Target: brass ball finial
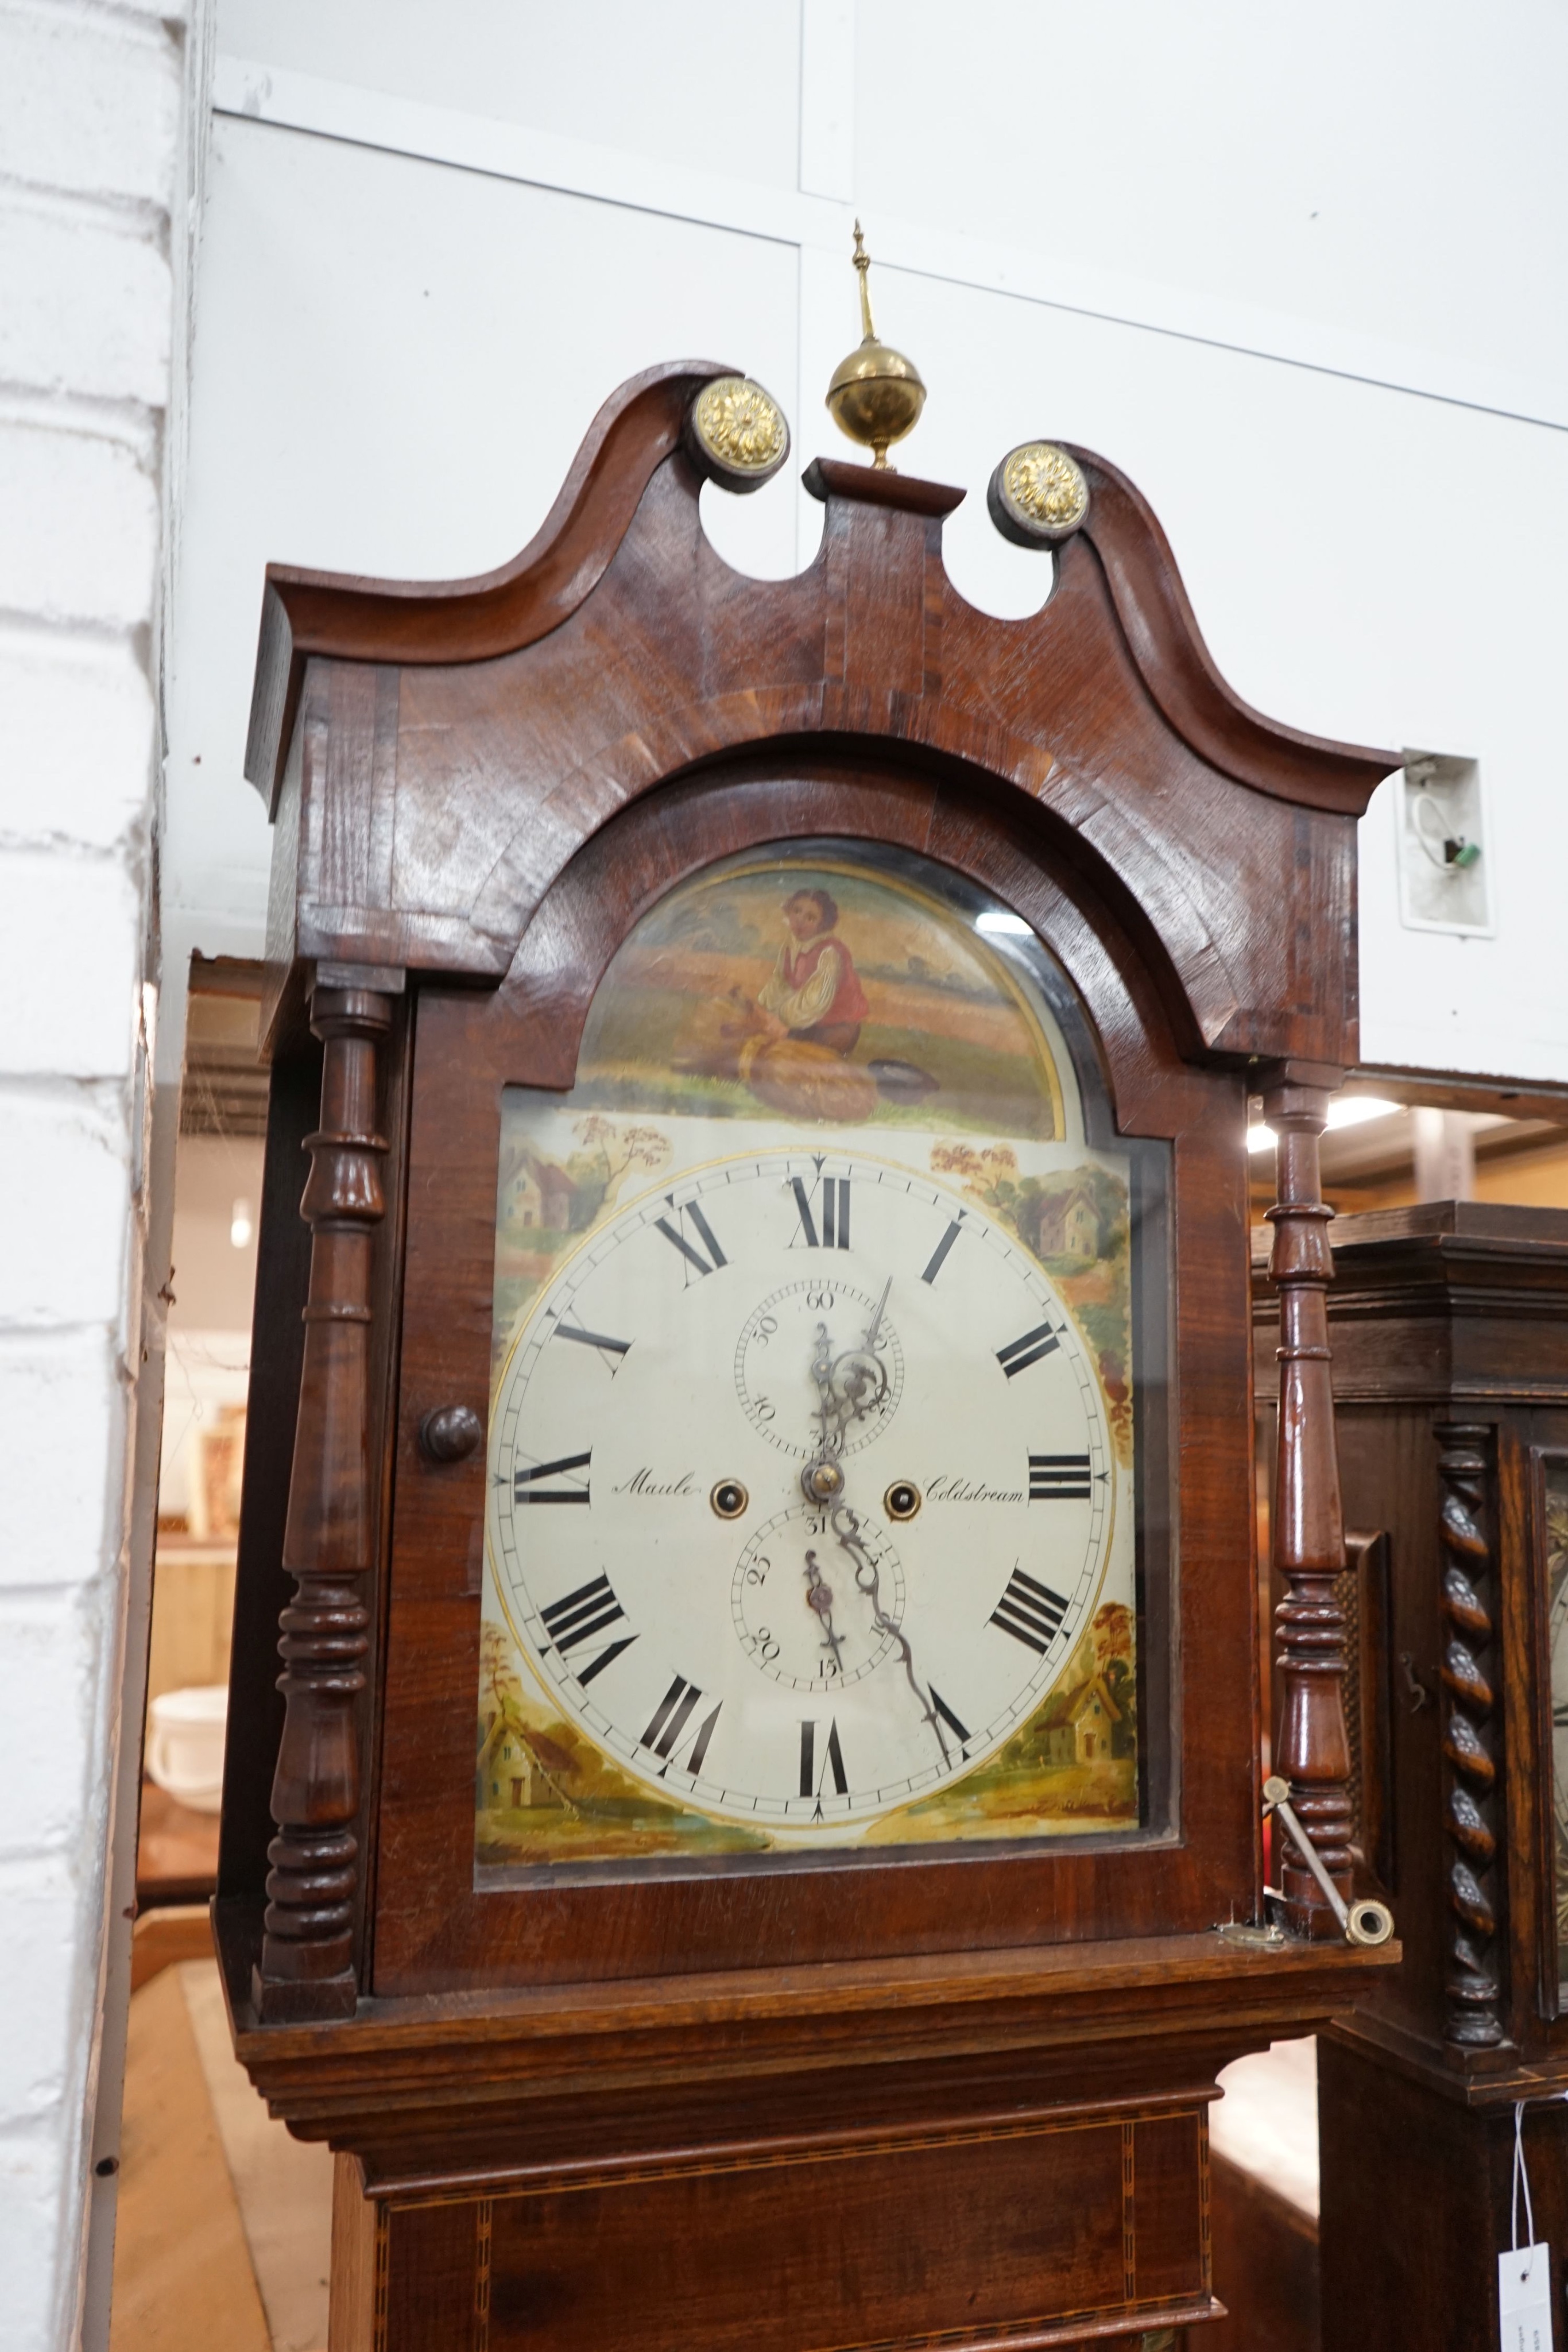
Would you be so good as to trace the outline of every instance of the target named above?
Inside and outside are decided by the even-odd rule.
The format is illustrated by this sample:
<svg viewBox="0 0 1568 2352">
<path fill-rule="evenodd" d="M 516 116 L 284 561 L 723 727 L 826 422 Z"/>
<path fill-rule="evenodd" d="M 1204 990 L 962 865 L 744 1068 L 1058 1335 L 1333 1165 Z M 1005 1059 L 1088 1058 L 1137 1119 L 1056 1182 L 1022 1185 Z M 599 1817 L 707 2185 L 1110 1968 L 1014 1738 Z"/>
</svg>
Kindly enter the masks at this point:
<svg viewBox="0 0 1568 2352">
<path fill-rule="evenodd" d="M 835 369 L 824 403 L 840 428 L 849 437 L 873 449 L 875 467 L 887 468 L 887 449 L 913 430 L 924 407 L 927 389 L 912 361 L 877 338 L 869 295 L 870 256 L 866 253 L 861 224 L 855 221 L 852 264 L 858 274 L 863 340 Z"/>
</svg>

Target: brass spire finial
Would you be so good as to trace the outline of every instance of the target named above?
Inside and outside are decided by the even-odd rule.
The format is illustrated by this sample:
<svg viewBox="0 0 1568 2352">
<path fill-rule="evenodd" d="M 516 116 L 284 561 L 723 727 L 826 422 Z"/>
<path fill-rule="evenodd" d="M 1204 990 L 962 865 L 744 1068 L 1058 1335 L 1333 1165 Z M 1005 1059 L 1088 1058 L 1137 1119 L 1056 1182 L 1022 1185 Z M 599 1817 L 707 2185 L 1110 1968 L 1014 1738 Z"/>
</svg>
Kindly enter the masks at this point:
<svg viewBox="0 0 1568 2352">
<path fill-rule="evenodd" d="M 832 377 L 825 403 L 838 425 L 849 437 L 873 448 L 874 467 L 886 468 L 888 447 L 906 436 L 918 420 L 926 397 L 925 384 L 913 362 L 877 338 L 869 295 L 870 258 L 858 219 L 855 224 L 852 265 L 858 274 L 862 332 L 862 343 L 841 362 Z"/>
<path fill-rule="evenodd" d="M 857 217 L 853 232 L 854 245 L 852 265 L 859 274 L 862 340 L 874 342 L 876 337 L 869 294 L 869 278 L 870 257 L 865 249 L 862 226 Z"/>
</svg>

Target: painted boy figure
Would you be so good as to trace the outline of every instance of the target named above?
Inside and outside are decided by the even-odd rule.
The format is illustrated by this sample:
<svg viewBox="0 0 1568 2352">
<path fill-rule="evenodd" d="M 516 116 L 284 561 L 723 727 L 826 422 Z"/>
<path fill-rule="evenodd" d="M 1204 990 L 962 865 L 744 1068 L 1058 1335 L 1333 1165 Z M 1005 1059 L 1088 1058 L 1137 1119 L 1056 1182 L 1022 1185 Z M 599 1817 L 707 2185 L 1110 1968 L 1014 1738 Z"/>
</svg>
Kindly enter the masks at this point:
<svg viewBox="0 0 1568 2352">
<path fill-rule="evenodd" d="M 827 890 L 807 887 L 787 898 L 782 910 L 788 935 L 779 950 L 774 971 L 758 996 L 767 1037 L 788 1038 L 846 1056 L 853 1051 L 869 1008 L 849 950 L 835 934 L 840 909 Z"/>
</svg>

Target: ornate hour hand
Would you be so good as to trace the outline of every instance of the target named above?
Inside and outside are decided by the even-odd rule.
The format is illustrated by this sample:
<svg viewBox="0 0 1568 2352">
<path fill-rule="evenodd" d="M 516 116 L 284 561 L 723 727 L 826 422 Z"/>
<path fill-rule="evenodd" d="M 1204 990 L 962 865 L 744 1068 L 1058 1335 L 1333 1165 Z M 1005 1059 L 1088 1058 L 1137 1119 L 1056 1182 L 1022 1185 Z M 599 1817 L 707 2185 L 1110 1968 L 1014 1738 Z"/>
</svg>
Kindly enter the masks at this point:
<svg viewBox="0 0 1568 2352">
<path fill-rule="evenodd" d="M 825 1323 L 817 1324 L 810 1372 L 818 1391 L 817 1418 L 819 1432 L 816 1452 L 800 1472 L 800 1486 L 809 1501 L 820 1505 L 830 1505 L 843 1493 L 844 1476 L 840 1459 L 843 1436 L 843 1412 L 834 1393 L 832 1342 Z"/>
<path fill-rule="evenodd" d="M 881 1601 L 879 1571 L 860 1534 L 860 1516 L 845 1504 L 831 1512 L 831 1522 L 837 1542 L 852 1559 L 856 1586 L 870 1602 L 873 1623 L 877 1633 L 892 1641 L 898 1649 L 909 1685 L 936 1738 L 946 1766 L 951 1759 L 940 1717 L 928 1692 L 922 1687 L 915 1675 L 911 1646 L 900 1625 L 883 1611 Z"/>
<path fill-rule="evenodd" d="M 831 1653 L 834 1663 L 834 1671 L 841 1675 L 842 1669 L 841 1652 L 844 1637 L 835 1632 L 832 1619 L 833 1593 L 822 1577 L 814 1549 L 808 1549 L 805 1556 L 805 1572 L 808 1585 L 807 1604 L 816 1612 L 821 1621 L 823 1633 L 822 1647 Z"/>
</svg>

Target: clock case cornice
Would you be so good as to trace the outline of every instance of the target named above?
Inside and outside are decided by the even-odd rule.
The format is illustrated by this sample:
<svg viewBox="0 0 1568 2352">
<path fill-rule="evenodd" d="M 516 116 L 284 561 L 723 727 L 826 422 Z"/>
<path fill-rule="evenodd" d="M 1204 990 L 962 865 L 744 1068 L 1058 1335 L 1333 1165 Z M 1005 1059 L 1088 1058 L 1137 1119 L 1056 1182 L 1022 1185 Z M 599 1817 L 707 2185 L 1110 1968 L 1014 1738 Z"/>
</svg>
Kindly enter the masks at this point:
<svg viewBox="0 0 1568 2352">
<path fill-rule="evenodd" d="M 1038 810 L 1040 837 L 1115 906 L 1158 971 L 1180 1048 L 1193 1060 L 1282 1060 L 1341 1068 L 1356 1057 L 1354 825 L 1396 755 L 1321 740 L 1262 718 L 1226 686 L 1204 644 L 1163 530 L 1135 488 L 1101 457 L 1074 449 L 1092 490 L 1089 520 L 1057 553 L 1057 584 L 1040 614 L 1018 622 L 981 614 L 953 588 L 941 560 L 941 523 L 965 493 L 862 464 L 817 459 L 805 483 L 828 507 L 821 550 L 796 578 L 762 582 L 734 572 L 706 538 L 686 416 L 700 388 L 731 369 L 681 362 L 632 378 L 601 409 L 539 532 L 509 565 L 449 584 L 382 582 L 272 566 L 267 574 L 246 770 L 281 830 L 268 944 L 274 1024 L 281 1003 L 295 1028 L 304 966 L 326 962 L 500 980 L 552 882 L 591 839 L 637 797 L 707 769 L 880 752 L 904 772 Z M 1328 933 L 1343 947 L 1328 986 L 1296 942 Z M 600 735 L 585 756 L 583 715 L 591 707 Z"/>
</svg>

